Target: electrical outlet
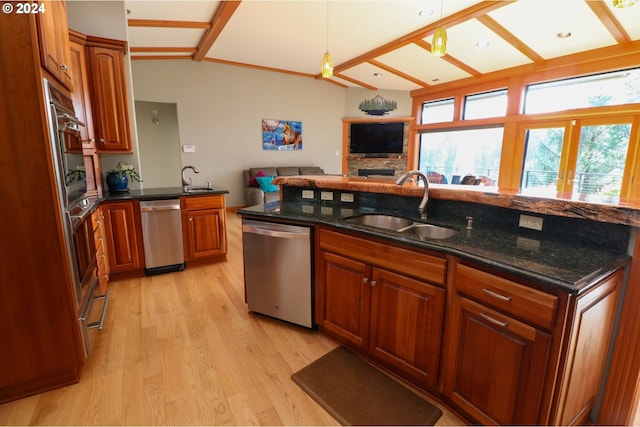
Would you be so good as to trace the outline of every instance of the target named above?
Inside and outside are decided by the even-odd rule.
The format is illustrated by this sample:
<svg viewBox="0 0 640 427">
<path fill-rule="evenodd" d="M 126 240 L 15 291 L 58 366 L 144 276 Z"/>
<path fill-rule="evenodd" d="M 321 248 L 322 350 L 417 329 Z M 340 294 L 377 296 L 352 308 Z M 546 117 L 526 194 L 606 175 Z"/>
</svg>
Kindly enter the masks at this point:
<svg viewBox="0 0 640 427">
<path fill-rule="evenodd" d="M 313 199 L 314 197 L 314 191 L 312 190 L 302 190 L 302 198 L 305 199 Z"/>
<path fill-rule="evenodd" d="M 321 200 L 330 201 L 334 200 L 333 199 L 333 192 L 322 191 L 321 194 Z"/>
<path fill-rule="evenodd" d="M 520 215 L 519 226 L 523 228 L 526 228 L 534 230 L 541 231 L 543 227 L 543 218 L 526 215 Z"/>
<path fill-rule="evenodd" d="M 354 201 L 354 194 L 352 193 L 341 193 L 340 198 L 341 202 L 348 202 L 353 203 Z"/>
</svg>

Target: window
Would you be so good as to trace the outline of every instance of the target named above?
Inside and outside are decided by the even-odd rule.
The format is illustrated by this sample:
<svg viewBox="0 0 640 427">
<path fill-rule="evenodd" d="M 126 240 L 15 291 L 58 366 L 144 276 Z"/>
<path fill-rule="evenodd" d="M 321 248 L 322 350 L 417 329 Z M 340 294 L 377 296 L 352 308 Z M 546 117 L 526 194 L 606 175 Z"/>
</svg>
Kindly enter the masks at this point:
<svg viewBox="0 0 640 427">
<path fill-rule="evenodd" d="M 464 120 L 487 118 L 490 117 L 502 117 L 506 115 L 507 103 L 507 89 L 489 92 L 465 96 L 464 111 Z"/>
<path fill-rule="evenodd" d="M 529 114 L 550 112 L 581 108 L 626 104 L 640 102 L 640 69 L 633 69 L 582 77 L 562 80 L 551 82 L 530 85 L 527 87 L 524 106 L 524 113 Z"/>
<path fill-rule="evenodd" d="M 609 201 L 615 201 L 619 199 L 630 134 L 630 124 L 616 124 L 614 125 L 605 125 L 583 126 L 580 132 L 580 143 L 573 187 L 573 193 L 584 195 L 595 196 L 600 200 Z"/>
<path fill-rule="evenodd" d="M 525 135 L 525 156 L 523 164 L 521 189 L 535 189 L 535 193 L 546 193 L 551 196 L 555 194 L 557 186 L 564 135 L 564 127 L 557 128 L 527 129 Z"/>
<path fill-rule="evenodd" d="M 460 184 L 465 175 L 474 175 L 483 185 L 497 185 L 502 145 L 503 127 L 494 128 L 471 129 L 424 133 L 420 135 L 420 148 L 419 169 L 427 174 L 433 172 L 443 175 L 445 184 Z"/>
<path fill-rule="evenodd" d="M 454 109 L 454 98 L 428 102 L 423 103 L 421 123 L 424 124 L 447 122 L 453 121 Z"/>
</svg>

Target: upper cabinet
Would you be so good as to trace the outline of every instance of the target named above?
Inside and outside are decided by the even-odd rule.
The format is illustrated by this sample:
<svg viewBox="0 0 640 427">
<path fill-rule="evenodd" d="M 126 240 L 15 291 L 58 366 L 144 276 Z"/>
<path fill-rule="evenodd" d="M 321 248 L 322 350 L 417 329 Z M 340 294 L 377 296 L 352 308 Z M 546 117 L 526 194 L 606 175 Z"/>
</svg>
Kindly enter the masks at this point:
<svg viewBox="0 0 640 427">
<path fill-rule="evenodd" d="M 44 0 L 40 2 L 44 8 L 44 12 L 37 14 L 38 33 L 42 66 L 48 71 L 69 90 L 73 90 L 72 77 L 70 69 L 68 27 L 66 4 L 63 0 Z"/>
<path fill-rule="evenodd" d="M 86 50 L 85 48 L 86 36 L 72 30 L 69 31 L 70 44 L 70 65 L 73 79 L 72 81 L 74 89 L 72 93 L 73 104 L 76 116 L 85 126 L 80 128 L 81 138 L 83 145 L 93 147 L 95 140 L 93 128 L 93 120 L 90 96 L 89 79 Z"/>
<path fill-rule="evenodd" d="M 87 37 L 87 53 L 89 68 L 89 82 L 92 95 L 93 121 L 97 152 L 131 152 L 131 141 L 129 125 L 128 106 L 125 78 L 124 55 L 126 48 L 126 42 Z"/>
</svg>

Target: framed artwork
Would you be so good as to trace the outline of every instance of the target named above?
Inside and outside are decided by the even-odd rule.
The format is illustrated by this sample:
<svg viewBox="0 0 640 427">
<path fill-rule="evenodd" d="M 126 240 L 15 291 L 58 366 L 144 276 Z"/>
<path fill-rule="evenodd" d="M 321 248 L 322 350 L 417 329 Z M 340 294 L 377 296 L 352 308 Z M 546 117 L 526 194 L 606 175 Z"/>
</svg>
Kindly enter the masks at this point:
<svg viewBox="0 0 640 427">
<path fill-rule="evenodd" d="M 302 123 L 297 121 L 278 120 L 270 119 L 262 119 L 262 137 L 264 150 L 279 150 L 283 151 L 298 150 L 302 150 Z"/>
</svg>

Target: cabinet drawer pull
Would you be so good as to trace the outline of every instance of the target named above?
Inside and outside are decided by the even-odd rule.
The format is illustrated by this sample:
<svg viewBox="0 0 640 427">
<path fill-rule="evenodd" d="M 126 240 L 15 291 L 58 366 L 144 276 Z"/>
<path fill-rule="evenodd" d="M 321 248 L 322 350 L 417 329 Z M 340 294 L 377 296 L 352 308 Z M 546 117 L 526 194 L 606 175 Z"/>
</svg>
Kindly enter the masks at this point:
<svg viewBox="0 0 640 427">
<path fill-rule="evenodd" d="M 503 301 L 511 301 L 511 297 L 509 296 L 505 296 L 492 291 L 486 288 L 484 288 L 483 291 L 484 292 L 490 296 L 499 299 Z"/>
<path fill-rule="evenodd" d="M 491 317 L 484 312 L 480 313 L 480 316 L 491 323 L 502 327 L 506 327 L 508 326 L 508 322 L 503 322 L 495 319 Z"/>
</svg>

